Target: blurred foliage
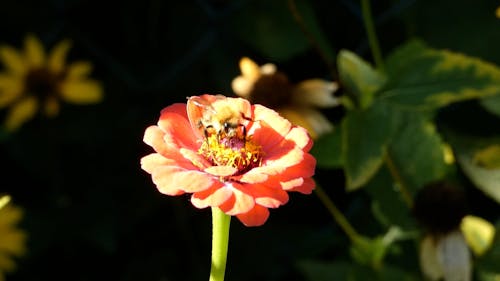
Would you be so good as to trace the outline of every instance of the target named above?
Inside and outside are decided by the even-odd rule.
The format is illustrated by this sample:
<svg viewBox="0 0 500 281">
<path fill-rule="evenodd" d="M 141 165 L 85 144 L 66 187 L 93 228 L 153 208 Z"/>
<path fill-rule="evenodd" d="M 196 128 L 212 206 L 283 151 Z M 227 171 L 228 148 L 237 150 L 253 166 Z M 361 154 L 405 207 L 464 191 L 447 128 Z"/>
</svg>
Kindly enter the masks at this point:
<svg viewBox="0 0 500 281">
<path fill-rule="evenodd" d="M 287 205 L 272 211 L 269 221 L 260 228 L 246 228 L 238 223 L 232 223 L 226 280 L 423 280 L 418 266 L 418 243 L 421 230 L 411 214 L 412 198 L 424 184 L 442 179 L 458 183 L 467 194 L 469 212 L 496 225 L 496 236 L 490 248 L 480 257 L 474 256 L 474 280 L 497 280 L 499 274 L 500 252 L 500 172 L 498 163 L 500 140 L 500 20 L 494 16 L 498 1 L 390 0 L 372 1 L 371 6 L 384 59 L 385 72 L 373 64 L 364 29 L 359 2 L 353 0 L 319 1 L 211 0 L 166 2 L 156 0 L 140 1 L 53 0 L 47 1 L 5 0 L 0 13 L 0 43 L 20 47 L 25 34 L 33 32 L 49 47 L 67 37 L 74 42 L 68 58 L 91 60 L 95 68 L 91 76 L 104 84 L 104 102 L 83 107 L 64 104 L 57 119 L 36 118 L 11 135 L 0 129 L 0 149 L 3 181 L 0 193 L 8 193 L 26 212 L 21 226 L 28 235 L 28 253 L 18 260 L 18 269 L 5 280 L 202 280 L 207 278 L 210 266 L 210 211 L 193 209 L 187 196 L 167 197 L 158 193 L 147 174 L 140 170 L 139 159 L 152 151 L 141 141 L 145 128 L 156 121 L 162 108 L 175 102 L 185 102 L 186 96 L 208 93 L 231 94 L 231 80 L 239 74 L 238 61 L 243 56 L 253 57 L 259 64 L 273 62 L 295 82 L 313 77 L 338 80 L 344 106 L 323 111 L 335 126 L 335 131 L 316 140 L 313 150 L 318 162 L 315 178 L 359 234 L 354 240 L 346 236 L 316 196 L 293 196 Z M 457 162 L 444 161 L 445 146 L 449 144 Z"/>
</svg>

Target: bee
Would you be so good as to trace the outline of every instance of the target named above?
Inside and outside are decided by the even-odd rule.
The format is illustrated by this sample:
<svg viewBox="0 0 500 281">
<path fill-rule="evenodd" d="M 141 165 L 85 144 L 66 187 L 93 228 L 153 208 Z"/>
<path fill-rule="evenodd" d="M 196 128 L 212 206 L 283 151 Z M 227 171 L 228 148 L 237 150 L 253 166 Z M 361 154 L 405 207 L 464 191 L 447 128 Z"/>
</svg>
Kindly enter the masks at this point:
<svg viewBox="0 0 500 281">
<path fill-rule="evenodd" d="M 211 135 L 215 134 L 219 140 L 223 138 L 232 138 L 236 137 L 244 139 L 247 133 L 244 121 L 251 121 L 251 119 L 245 116 L 245 112 L 250 112 L 250 108 L 249 104 L 245 102 L 241 102 L 241 99 L 236 99 L 228 98 L 222 95 L 204 95 L 188 97 L 187 108 L 188 117 L 192 127 L 196 129 L 199 134 L 207 139 Z"/>
</svg>

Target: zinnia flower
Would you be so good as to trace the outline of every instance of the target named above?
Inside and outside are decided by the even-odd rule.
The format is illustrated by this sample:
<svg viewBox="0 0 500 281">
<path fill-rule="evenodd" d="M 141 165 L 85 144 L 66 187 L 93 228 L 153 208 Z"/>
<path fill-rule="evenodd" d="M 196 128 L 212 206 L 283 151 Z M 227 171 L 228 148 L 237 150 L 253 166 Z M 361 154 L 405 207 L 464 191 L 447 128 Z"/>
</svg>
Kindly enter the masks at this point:
<svg viewBox="0 0 500 281">
<path fill-rule="evenodd" d="M 25 252 L 26 234 L 15 226 L 17 225 L 21 219 L 23 214 L 20 208 L 8 203 L 11 197 L 7 196 L 0 197 L 0 281 L 4 281 L 4 273 L 10 272 L 14 271 L 16 267 L 13 258 L 22 256 Z"/>
<path fill-rule="evenodd" d="M 339 99 L 332 95 L 338 88 L 337 83 L 320 79 L 311 79 L 303 81 L 297 84 L 292 84 L 284 73 L 277 71 L 275 65 L 270 63 L 260 66 L 247 57 L 243 57 L 239 64 L 242 75 L 235 78 L 232 82 L 232 89 L 239 96 L 247 99 L 251 102 L 260 104 L 276 110 L 282 115 L 293 123 L 307 129 L 312 137 L 315 138 L 332 130 L 333 126 L 323 114 L 317 109 L 332 107 L 339 105 Z"/>
<path fill-rule="evenodd" d="M 268 208 L 276 208 L 286 203 L 289 198 L 287 192 L 296 191 L 306 194 L 311 194 L 315 184 L 312 178 L 316 161 L 308 152 L 312 146 L 312 141 L 304 128 L 293 125 L 274 111 L 261 105 L 251 105 L 247 100 L 240 98 L 227 98 L 223 96 L 204 95 L 189 98 L 188 105 L 179 103 L 167 107 L 162 110 L 157 126 L 150 126 L 145 131 L 144 142 L 152 147 L 156 152 L 141 158 L 142 169 L 151 174 L 153 180 L 160 192 L 169 195 L 179 195 L 191 192 L 191 202 L 196 208 L 217 207 L 225 213 L 237 217 L 245 226 L 258 226 L 264 224 L 270 214 Z"/>
<path fill-rule="evenodd" d="M 84 60 L 65 65 L 66 56 L 71 45 L 69 40 L 65 40 L 56 45 L 47 56 L 41 43 L 34 35 L 28 35 L 24 42 L 24 51 L 20 52 L 10 46 L 0 46 L 0 58 L 6 70 L 0 73 L 0 108 L 10 107 L 4 124 L 7 129 L 12 131 L 18 128 L 24 123 L 31 119 L 39 112 L 48 117 L 53 117 L 57 115 L 60 107 L 59 100 L 75 104 L 90 104 L 99 102 L 102 98 L 102 89 L 100 84 L 96 81 L 87 77 L 92 69 L 92 65 Z"/>
</svg>

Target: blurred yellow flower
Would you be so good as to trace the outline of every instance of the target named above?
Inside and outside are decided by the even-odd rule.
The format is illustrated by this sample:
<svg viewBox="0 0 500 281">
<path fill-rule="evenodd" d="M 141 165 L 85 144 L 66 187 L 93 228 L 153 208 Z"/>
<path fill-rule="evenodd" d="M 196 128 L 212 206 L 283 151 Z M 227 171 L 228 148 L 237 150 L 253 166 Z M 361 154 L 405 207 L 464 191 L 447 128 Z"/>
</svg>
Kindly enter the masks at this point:
<svg viewBox="0 0 500 281">
<path fill-rule="evenodd" d="M 495 13 L 497 18 L 500 18 L 500 6 L 496 9 Z"/>
<path fill-rule="evenodd" d="M 319 136 L 332 130 L 333 126 L 329 120 L 317 109 L 320 108 L 325 108 L 339 105 L 339 99 L 332 94 L 338 89 L 337 83 L 320 79 L 310 79 L 294 84 L 289 81 L 287 76 L 277 70 L 275 65 L 270 63 L 260 66 L 247 57 L 243 57 L 239 64 L 241 75 L 232 80 L 232 90 L 239 96 L 247 99 L 254 103 L 261 104 L 276 110 L 283 116 L 296 125 L 302 126 L 308 130 L 312 138 L 316 138 Z"/>
<path fill-rule="evenodd" d="M 0 197 L 0 251 L 0 281 L 4 281 L 4 274 L 15 270 L 16 266 L 14 262 L 13 258 L 22 256 L 26 251 L 25 245 L 26 241 L 26 233 L 16 227 L 23 215 L 22 209 L 8 202 L 11 198 L 8 196 Z"/>
<path fill-rule="evenodd" d="M 88 77 L 92 69 L 92 65 L 86 61 L 79 61 L 66 65 L 66 56 L 71 46 L 70 41 L 64 40 L 54 46 L 50 53 L 46 53 L 42 44 L 34 35 L 27 35 L 24 42 L 24 50 L 20 51 L 5 45 L 0 46 L 0 60 L 4 66 L 4 71 L 0 73 L 0 108 L 9 107 L 4 125 L 6 129 L 11 131 L 17 129 L 26 122 L 31 119 L 39 112 L 48 117 L 55 117 L 59 112 L 60 100 L 75 104 L 90 104 L 99 102 L 102 98 L 102 88 L 100 83 Z"/>
</svg>

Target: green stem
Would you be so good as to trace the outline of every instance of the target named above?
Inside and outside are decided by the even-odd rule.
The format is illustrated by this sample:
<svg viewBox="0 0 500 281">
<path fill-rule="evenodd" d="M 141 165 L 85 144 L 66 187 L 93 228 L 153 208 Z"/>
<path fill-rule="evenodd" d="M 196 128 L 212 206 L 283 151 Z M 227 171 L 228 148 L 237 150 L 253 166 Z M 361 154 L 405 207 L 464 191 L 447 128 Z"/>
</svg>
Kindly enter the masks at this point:
<svg viewBox="0 0 500 281">
<path fill-rule="evenodd" d="M 396 166 L 393 161 L 391 156 L 388 150 L 385 154 L 384 159 L 392 177 L 399 187 L 399 191 L 400 191 L 403 199 L 409 208 L 412 209 L 413 205 L 413 198 L 411 194 L 410 190 L 405 183 Z"/>
<path fill-rule="evenodd" d="M 361 0 L 362 15 L 369 43 L 373 58 L 378 69 L 384 72 L 384 67 L 381 53 L 380 49 L 379 44 L 375 30 L 374 24 L 371 12 L 370 4 L 370 0 Z"/>
<path fill-rule="evenodd" d="M 315 190 L 316 194 L 335 220 L 351 241 L 354 241 L 359 236 L 355 229 L 352 226 L 345 217 L 339 210 L 328 196 L 324 191 L 322 187 L 317 184 Z"/>
<path fill-rule="evenodd" d="M 210 281 L 222 281 L 224 280 L 227 256 L 229 237 L 230 222 L 231 216 L 227 215 L 223 212 L 217 207 L 212 207 L 212 255 L 211 264 Z"/>
</svg>

